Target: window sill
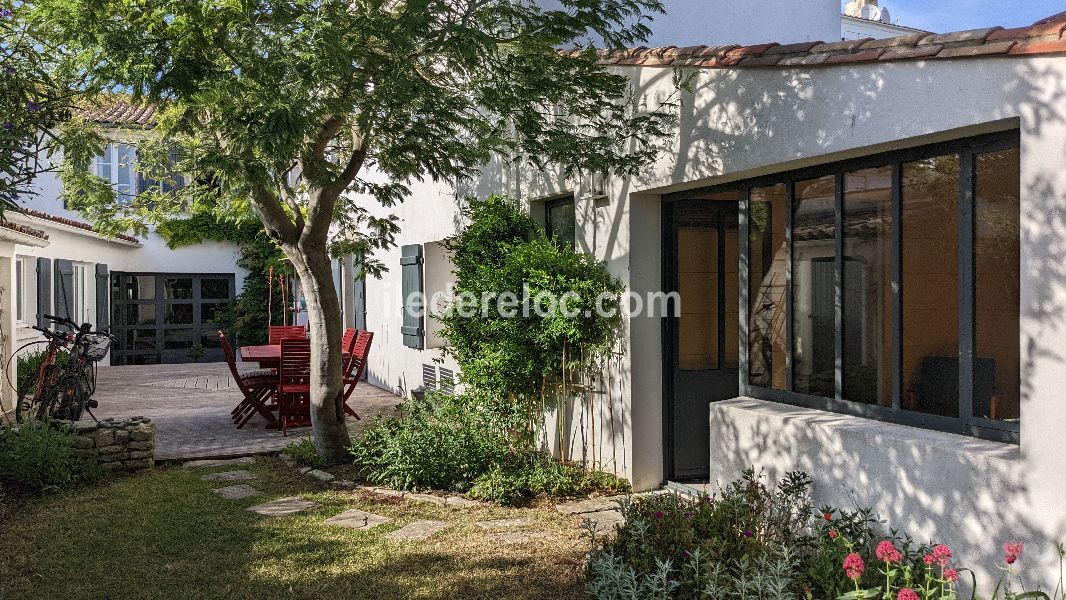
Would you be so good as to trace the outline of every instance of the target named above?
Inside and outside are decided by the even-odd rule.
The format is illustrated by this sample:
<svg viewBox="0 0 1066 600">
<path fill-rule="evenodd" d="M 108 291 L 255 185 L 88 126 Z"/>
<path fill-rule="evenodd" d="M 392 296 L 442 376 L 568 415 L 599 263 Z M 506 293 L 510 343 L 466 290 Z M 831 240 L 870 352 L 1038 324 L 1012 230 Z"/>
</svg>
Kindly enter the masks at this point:
<svg viewBox="0 0 1066 600">
<path fill-rule="evenodd" d="M 722 425 L 715 422 L 716 418 L 734 422 L 739 419 L 771 424 L 767 430 L 776 432 L 791 431 L 806 432 L 806 437 L 831 447 L 843 440 L 861 440 L 880 448 L 894 447 L 930 456 L 948 454 L 957 455 L 966 462 L 985 461 L 1005 462 L 1004 467 L 1022 460 L 1020 447 L 1015 444 L 992 441 L 950 433 L 908 426 L 851 415 L 831 412 L 747 397 L 740 397 L 711 405 L 711 423 L 712 433 Z"/>
</svg>

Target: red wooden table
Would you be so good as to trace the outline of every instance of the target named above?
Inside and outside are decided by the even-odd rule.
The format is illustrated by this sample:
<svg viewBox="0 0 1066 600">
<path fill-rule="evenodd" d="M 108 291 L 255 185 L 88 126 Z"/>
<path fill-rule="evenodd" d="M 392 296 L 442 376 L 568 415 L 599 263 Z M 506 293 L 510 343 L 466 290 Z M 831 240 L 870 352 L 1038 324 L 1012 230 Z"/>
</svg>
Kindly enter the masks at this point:
<svg viewBox="0 0 1066 600">
<path fill-rule="evenodd" d="M 257 363 L 261 369 L 276 369 L 280 366 L 281 345 L 260 345 L 258 346 L 247 346 L 241 347 L 240 352 L 242 362 Z M 342 360 L 347 361 L 349 357 L 348 352 L 342 352 Z"/>
</svg>

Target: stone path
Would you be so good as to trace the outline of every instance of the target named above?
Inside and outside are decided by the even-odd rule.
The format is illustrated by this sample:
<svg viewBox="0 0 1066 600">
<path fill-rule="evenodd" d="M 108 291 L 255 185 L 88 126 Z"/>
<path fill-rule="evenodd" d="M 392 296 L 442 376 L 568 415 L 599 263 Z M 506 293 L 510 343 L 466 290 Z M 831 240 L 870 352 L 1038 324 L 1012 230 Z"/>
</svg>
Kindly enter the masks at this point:
<svg viewBox="0 0 1066 600">
<path fill-rule="evenodd" d="M 200 478 L 204 481 L 231 481 L 254 480 L 258 478 L 252 473 L 245 470 L 237 470 L 233 471 L 219 472 L 206 475 Z"/>
<path fill-rule="evenodd" d="M 386 538 L 396 541 L 421 541 L 429 538 L 441 530 L 447 527 L 449 523 L 443 521 L 423 520 L 418 520 L 386 535 Z"/>
<path fill-rule="evenodd" d="M 211 490 L 226 499 L 242 499 L 259 495 L 262 493 L 259 490 L 249 485 L 243 484 L 235 485 Z"/>
<path fill-rule="evenodd" d="M 286 497 L 249 507 L 248 510 L 264 516 L 273 517 L 287 516 L 308 510 L 320 505 L 312 501 L 306 500 L 296 497 Z"/>
<path fill-rule="evenodd" d="M 105 366 L 100 368 L 98 387 L 94 399 L 99 400 L 99 408 L 94 410 L 97 418 L 143 416 L 153 419 L 156 425 L 155 460 L 161 461 L 197 458 L 222 458 L 279 451 L 290 443 L 299 440 L 308 430 L 297 428 L 284 438 L 278 431 L 265 429 L 263 419 L 257 415 L 242 429 L 238 430 L 231 422 L 230 411 L 242 399 L 239 390 L 232 383 L 226 363 L 201 363 L 133 366 Z M 377 414 L 392 411 L 401 399 L 387 391 L 363 382 L 355 389 L 349 403 L 362 417 L 362 421 L 348 419 L 349 429 L 354 433 L 359 431 Z M 239 364 L 242 369 L 254 369 L 254 365 Z"/>
<path fill-rule="evenodd" d="M 518 517 L 516 518 L 503 519 L 487 521 L 481 521 L 476 523 L 480 528 L 487 530 L 494 530 L 512 528 L 528 525 L 531 523 L 530 519 L 526 517 Z"/>
<path fill-rule="evenodd" d="M 246 457 L 231 459 L 195 460 L 183 463 L 183 466 L 189 468 L 202 468 L 243 465 L 254 464 L 256 461 L 255 457 L 248 456 Z"/>
<path fill-rule="evenodd" d="M 595 534 L 613 534 L 617 526 L 623 523 L 624 519 L 619 509 L 619 501 L 623 496 L 615 496 L 580 500 L 563 503 L 556 505 L 556 509 L 560 514 L 578 516 L 582 517 L 583 521 L 587 519 L 593 523 Z"/>
<path fill-rule="evenodd" d="M 369 513 L 356 509 L 350 509 L 339 514 L 324 521 L 324 524 L 344 527 L 357 530 L 367 530 L 388 523 L 391 519 Z"/>
</svg>

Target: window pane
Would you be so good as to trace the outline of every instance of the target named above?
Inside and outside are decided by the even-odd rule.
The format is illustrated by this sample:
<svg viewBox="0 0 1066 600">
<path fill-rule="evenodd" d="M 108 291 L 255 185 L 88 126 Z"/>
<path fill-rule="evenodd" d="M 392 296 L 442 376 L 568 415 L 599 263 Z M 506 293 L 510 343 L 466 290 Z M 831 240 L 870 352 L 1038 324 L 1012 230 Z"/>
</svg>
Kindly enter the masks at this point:
<svg viewBox="0 0 1066 600">
<path fill-rule="evenodd" d="M 102 155 L 96 157 L 96 175 L 110 183 L 112 180 L 112 173 L 111 168 L 113 145 L 108 144 L 104 147 Z"/>
<path fill-rule="evenodd" d="M 221 342 L 218 336 L 218 329 L 208 329 L 203 332 L 201 338 L 201 345 L 206 349 L 221 348 Z"/>
<path fill-rule="evenodd" d="M 24 304 L 25 286 L 23 266 L 23 260 L 17 259 L 15 262 L 16 274 L 15 272 L 16 290 L 15 296 L 16 298 L 16 319 L 19 321 L 24 321 Z"/>
<path fill-rule="evenodd" d="M 1017 420 L 1020 415 L 1020 350 L 1019 249 L 1020 187 L 1019 150 L 1015 148 L 1000 152 L 978 155 L 976 159 L 975 232 L 975 355 L 973 408 L 975 416 L 996 420 Z"/>
<path fill-rule="evenodd" d="M 844 337 L 843 360 L 843 398 L 850 401 L 888 406 L 892 403 L 891 347 L 892 327 L 891 275 L 892 167 L 886 166 L 845 174 L 843 233 L 845 259 L 843 279 L 844 291 L 843 307 Z"/>
<path fill-rule="evenodd" d="M 684 370 L 710 370 L 719 368 L 718 343 L 718 229 L 709 227 L 683 227 L 678 229 L 678 262 L 680 306 L 679 333 L 679 369 Z"/>
<path fill-rule="evenodd" d="M 546 205 L 546 232 L 549 238 L 554 239 L 557 243 L 574 247 L 576 226 L 575 219 L 575 204 L 573 198 L 559 201 L 549 201 Z"/>
<path fill-rule="evenodd" d="M 157 323 L 157 306 L 154 304 L 131 304 L 127 306 L 127 323 L 130 325 L 152 325 Z"/>
<path fill-rule="evenodd" d="M 132 181 L 133 147 L 126 144 L 117 144 L 116 187 L 116 194 L 118 202 L 125 204 L 131 200 L 131 196 L 133 192 Z"/>
<path fill-rule="evenodd" d="M 157 334 L 155 330 L 131 330 L 127 331 L 127 340 L 126 351 L 133 351 L 138 350 L 143 351 L 152 351 L 156 350 L 156 342 Z"/>
<path fill-rule="evenodd" d="M 223 311 L 226 305 L 225 303 L 206 303 L 201 305 L 201 323 L 220 323 L 220 319 Z"/>
<path fill-rule="evenodd" d="M 128 283 L 127 296 L 127 300 L 152 300 L 156 298 L 156 288 L 155 290 L 156 278 L 153 276 L 127 276 Z"/>
<path fill-rule="evenodd" d="M 903 336 L 902 345 L 904 386 L 901 402 L 904 409 L 945 416 L 958 417 L 959 337 L 958 333 L 959 179 L 959 158 L 955 155 L 937 157 L 903 165 L 902 182 L 902 282 Z"/>
<path fill-rule="evenodd" d="M 795 189 L 796 198 L 793 216 L 793 278 L 794 392 L 831 397 L 835 395 L 835 230 L 835 175 L 797 183 Z"/>
<path fill-rule="evenodd" d="M 167 304 L 165 324 L 193 324 L 193 305 L 189 303 L 175 303 L 173 304 Z"/>
<path fill-rule="evenodd" d="M 166 299 L 192 299 L 192 278 L 168 278 L 164 280 L 164 293 Z"/>
<path fill-rule="evenodd" d="M 201 298 L 207 300 L 217 299 L 218 300 L 224 300 L 229 299 L 229 282 L 225 279 L 201 279 Z"/>
<path fill-rule="evenodd" d="M 192 329 L 166 329 L 164 332 L 164 349 L 187 349 L 193 347 L 196 332 Z"/>
<path fill-rule="evenodd" d="M 726 369 L 739 369 L 739 335 L 740 331 L 739 314 L 739 233 L 737 228 L 734 224 L 725 228 L 724 232 L 725 240 L 724 264 L 725 268 L 724 288 L 721 292 L 725 295 L 724 328 L 724 339 L 725 353 L 722 359 L 722 367 Z"/>
<path fill-rule="evenodd" d="M 787 249 L 785 235 L 787 200 L 785 185 L 780 184 L 771 187 L 754 188 L 750 191 L 749 220 L 749 383 L 754 386 L 784 390 L 787 386 L 786 295 Z"/>
</svg>

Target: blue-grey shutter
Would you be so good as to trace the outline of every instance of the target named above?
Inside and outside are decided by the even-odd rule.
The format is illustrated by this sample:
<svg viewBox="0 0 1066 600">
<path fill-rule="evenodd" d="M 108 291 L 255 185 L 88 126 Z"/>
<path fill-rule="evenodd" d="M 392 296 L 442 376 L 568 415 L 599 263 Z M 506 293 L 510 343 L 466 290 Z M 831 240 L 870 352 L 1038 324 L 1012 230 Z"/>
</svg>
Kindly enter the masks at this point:
<svg viewBox="0 0 1066 600">
<path fill-rule="evenodd" d="M 171 181 L 164 181 L 160 190 L 164 193 L 168 193 L 185 187 L 185 182 L 184 177 L 181 173 L 171 172 L 168 178 Z M 170 163 L 172 167 L 176 164 L 180 157 L 179 149 L 175 147 L 170 149 L 169 155 Z"/>
<path fill-rule="evenodd" d="M 424 308 L 421 296 L 423 289 L 423 263 L 422 246 L 417 244 L 401 246 L 401 270 L 403 303 L 403 318 L 401 330 L 404 345 L 411 348 L 422 349 L 424 340 Z"/>
<path fill-rule="evenodd" d="M 354 293 L 354 324 L 356 329 L 362 330 L 366 330 L 366 286 L 365 275 L 359 275 L 355 278 Z"/>
<path fill-rule="evenodd" d="M 107 265 L 99 262 L 96 266 L 96 328 L 101 331 L 110 326 L 109 310 L 110 304 L 109 298 L 110 286 L 109 273 Z"/>
<path fill-rule="evenodd" d="M 52 262 L 50 258 L 38 257 L 37 262 L 37 326 L 47 328 L 51 324 L 44 317 L 45 314 L 51 314 L 52 287 L 51 282 Z"/>
<path fill-rule="evenodd" d="M 72 261 L 64 259 L 56 259 L 54 262 L 54 276 L 55 288 L 54 315 L 61 318 L 71 318 L 74 305 L 74 296 L 73 265 Z"/>
</svg>

